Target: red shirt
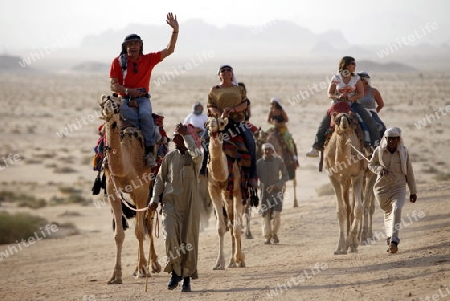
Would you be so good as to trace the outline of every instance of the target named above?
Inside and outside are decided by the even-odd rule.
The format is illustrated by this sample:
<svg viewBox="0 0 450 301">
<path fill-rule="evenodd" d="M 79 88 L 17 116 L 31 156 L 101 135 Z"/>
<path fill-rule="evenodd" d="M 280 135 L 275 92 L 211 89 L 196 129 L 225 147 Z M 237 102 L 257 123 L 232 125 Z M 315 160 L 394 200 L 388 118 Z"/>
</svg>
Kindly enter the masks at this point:
<svg viewBox="0 0 450 301">
<path fill-rule="evenodd" d="M 113 61 L 111 65 L 110 74 L 110 78 L 117 78 L 120 84 L 128 88 L 145 88 L 147 92 L 150 92 L 150 82 L 152 69 L 159 63 L 161 62 L 161 51 L 157 52 L 151 53 L 139 56 L 138 60 L 134 61 L 128 60 L 127 65 L 127 70 L 124 83 L 123 78 L 123 72 L 121 67 L 119 63 L 119 57 L 116 57 Z M 137 69 L 137 73 L 135 72 Z"/>
</svg>

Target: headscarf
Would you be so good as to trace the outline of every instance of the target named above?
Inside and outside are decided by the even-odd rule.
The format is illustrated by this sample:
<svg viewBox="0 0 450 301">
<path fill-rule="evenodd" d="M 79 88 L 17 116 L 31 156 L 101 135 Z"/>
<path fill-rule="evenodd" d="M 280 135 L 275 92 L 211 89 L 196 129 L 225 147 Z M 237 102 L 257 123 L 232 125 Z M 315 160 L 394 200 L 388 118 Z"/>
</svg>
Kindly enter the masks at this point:
<svg viewBox="0 0 450 301">
<path fill-rule="evenodd" d="M 280 109 L 282 109 L 282 104 L 281 99 L 280 99 L 276 97 L 272 97 L 270 101 L 270 103 L 276 102 L 275 103 L 277 104 L 277 108 Z"/>
<path fill-rule="evenodd" d="M 197 115 L 198 116 L 202 114 L 203 112 L 203 108 L 204 108 L 202 104 L 200 103 L 202 102 L 197 101 L 199 102 L 197 102 L 192 106 L 192 110 L 193 114 Z M 202 108 L 202 112 L 197 112 L 195 108 L 198 106 L 201 106 Z"/>
<path fill-rule="evenodd" d="M 405 146 L 404 145 L 403 140 L 401 137 L 401 129 L 397 127 L 393 127 L 386 130 L 385 130 L 383 138 L 380 143 L 380 149 L 383 151 L 387 149 L 387 139 L 385 138 L 395 138 L 399 137 L 400 139 L 397 149 L 399 151 L 401 163 L 401 168 L 402 172 L 406 175 L 407 173 L 407 169 L 406 165 L 408 156 L 408 152 Z M 385 166 L 383 160 L 382 156 L 380 154 L 380 158 L 379 158 L 381 165 Z"/>
<path fill-rule="evenodd" d="M 275 150 L 274 146 L 270 143 L 264 143 L 262 146 L 262 151 L 265 151 L 267 149 L 272 149 L 274 152 Z"/>
<path fill-rule="evenodd" d="M 238 81 L 236 77 L 233 69 L 230 65 L 226 64 L 222 65 L 221 65 L 218 70 L 217 74 L 220 75 L 220 70 L 223 68 L 230 68 L 232 71 L 233 75 L 232 80 L 232 82 L 234 85 L 238 85 Z M 220 83 L 221 84 L 223 84 L 222 80 Z"/>
</svg>

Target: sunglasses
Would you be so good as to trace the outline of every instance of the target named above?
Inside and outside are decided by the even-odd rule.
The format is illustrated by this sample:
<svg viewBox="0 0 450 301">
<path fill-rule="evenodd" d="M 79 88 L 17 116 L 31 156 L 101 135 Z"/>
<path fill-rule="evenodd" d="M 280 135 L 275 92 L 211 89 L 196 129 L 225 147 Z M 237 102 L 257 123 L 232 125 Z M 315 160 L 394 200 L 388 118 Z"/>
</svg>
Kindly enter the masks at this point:
<svg viewBox="0 0 450 301">
<path fill-rule="evenodd" d="M 138 72 L 138 64 L 135 62 L 133 62 L 133 71 L 136 75 Z"/>
<path fill-rule="evenodd" d="M 219 72 L 230 72 L 234 71 L 230 68 L 224 68 L 219 70 L 221 71 Z"/>
</svg>

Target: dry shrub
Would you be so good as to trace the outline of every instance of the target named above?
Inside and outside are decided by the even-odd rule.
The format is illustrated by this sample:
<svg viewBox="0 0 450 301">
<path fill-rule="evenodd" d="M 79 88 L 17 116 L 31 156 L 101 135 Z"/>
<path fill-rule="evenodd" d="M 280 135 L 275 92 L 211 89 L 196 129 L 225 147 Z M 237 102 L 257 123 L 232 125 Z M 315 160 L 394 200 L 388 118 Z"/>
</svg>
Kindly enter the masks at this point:
<svg viewBox="0 0 450 301">
<path fill-rule="evenodd" d="M 318 196 L 332 195 L 336 194 L 335 193 L 334 189 L 331 183 L 328 183 L 316 189 L 316 192 Z"/>
<path fill-rule="evenodd" d="M 33 195 L 19 194 L 9 191 L 4 191 L 0 192 L 0 202 L 16 202 L 18 207 L 27 207 L 35 209 L 45 207 L 46 203 L 45 199 L 36 199 Z"/>
<path fill-rule="evenodd" d="M 435 180 L 440 181 L 450 181 L 450 173 L 444 174 L 446 173 L 440 173 L 435 176 L 434 177 Z"/>
<path fill-rule="evenodd" d="M 27 164 L 42 164 L 42 160 L 36 159 L 26 159 L 25 162 Z"/>
<path fill-rule="evenodd" d="M 27 240 L 29 238 L 35 236 L 35 232 L 39 231 L 39 227 L 45 226 L 49 222 L 41 217 L 27 214 L 19 213 L 14 215 L 10 215 L 5 212 L 0 212 L 0 244 L 7 244 L 19 242 L 23 239 Z"/>
<path fill-rule="evenodd" d="M 436 174 L 440 172 L 436 169 L 436 168 L 432 166 L 428 166 L 428 168 L 424 169 L 422 169 L 422 172 L 426 174 Z"/>
<path fill-rule="evenodd" d="M 58 187 L 59 191 L 64 194 L 70 194 L 75 193 L 79 194 L 81 192 L 80 190 L 73 187 L 68 187 L 62 186 L 64 187 Z"/>
<path fill-rule="evenodd" d="M 60 174 L 65 174 L 76 173 L 77 171 L 71 167 L 67 166 L 65 167 L 58 167 L 53 170 L 53 173 Z"/>
</svg>

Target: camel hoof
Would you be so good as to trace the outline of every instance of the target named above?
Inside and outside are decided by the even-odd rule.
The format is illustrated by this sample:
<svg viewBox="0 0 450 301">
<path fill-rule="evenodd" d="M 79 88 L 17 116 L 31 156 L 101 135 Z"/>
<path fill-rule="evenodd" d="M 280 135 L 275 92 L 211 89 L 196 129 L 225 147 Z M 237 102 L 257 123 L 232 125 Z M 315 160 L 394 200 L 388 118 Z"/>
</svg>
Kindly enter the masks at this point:
<svg viewBox="0 0 450 301">
<path fill-rule="evenodd" d="M 154 261 L 156 262 L 152 262 L 152 273 L 157 273 L 161 272 L 161 268 L 162 269 L 160 264 L 158 263 L 160 262 Z"/>
<path fill-rule="evenodd" d="M 222 266 L 217 266 L 212 268 L 214 269 L 212 270 L 224 270 L 226 269 Z"/>
<path fill-rule="evenodd" d="M 253 239 L 253 234 L 252 236 L 251 232 L 245 235 L 246 240 L 247 239 Z"/>
<path fill-rule="evenodd" d="M 334 255 L 346 255 L 347 253 L 347 251 L 336 250 L 334 253 Z"/>
<path fill-rule="evenodd" d="M 241 262 L 239 266 L 239 267 L 243 268 L 247 267 L 245 265 L 245 262 Z"/>
<path fill-rule="evenodd" d="M 122 284 L 122 279 L 118 279 L 112 278 L 106 283 L 109 284 Z"/>
<path fill-rule="evenodd" d="M 354 253 L 358 252 L 356 247 L 351 247 L 351 248 L 350 252 L 353 253 Z"/>
<path fill-rule="evenodd" d="M 237 266 L 235 262 L 230 263 L 232 262 L 230 262 L 228 266 L 228 268 L 237 268 Z"/>
<path fill-rule="evenodd" d="M 146 267 L 142 267 L 144 268 L 141 268 L 138 272 L 137 267 L 134 273 L 131 275 L 133 276 L 137 279 L 138 278 L 151 277 L 151 274 L 149 273 L 147 268 Z"/>
</svg>

